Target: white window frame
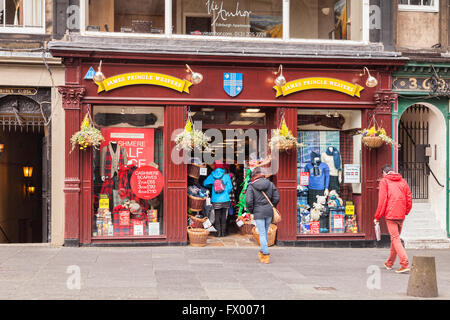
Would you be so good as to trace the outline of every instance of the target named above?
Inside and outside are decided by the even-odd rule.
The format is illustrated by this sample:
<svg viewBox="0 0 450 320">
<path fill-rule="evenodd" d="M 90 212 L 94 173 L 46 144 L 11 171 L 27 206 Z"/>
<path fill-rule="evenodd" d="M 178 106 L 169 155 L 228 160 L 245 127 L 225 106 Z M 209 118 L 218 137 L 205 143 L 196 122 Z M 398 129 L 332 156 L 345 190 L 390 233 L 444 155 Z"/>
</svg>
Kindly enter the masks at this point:
<svg viewBox="0 0 450 320">
<path fill-rule="evenodd" d="M 432 5 L 422 5 L 424 4 L 416 5 L 412 5 L 408 4 L 408 5 L 403 4 L 399 4 L 398 6 L 398 10 L 400 11 L 404 11 L 423 12 L 439 12 L 439 0 L 434 0 L 434 4 Z M 423 0 L 421 0 L 421 3 L 423 3 Z M 410 3 L 411 0 L 409 0 Z"/>
<path fill-rule="evenodd" d="M 282 0 L 283 20 L 283 38 L 265 38 L 243 37 L 206 36 L 198 35 L 188 35 L 172 34 L 172 0 L 165 0 L 165 27 L 164 34 L 132 33 L 111 32 L 93 31 L 86 31 L 86 16 L 88 8 L 86 4 L 88 0 L 80 0 L 80 35 L 85 36 L 112 37 L 151 38 L 167 38 L 174 39 L 197 40 L 203 40 L 208 41 L 215 40 L 255 42 L 270 42 L 301 43 L 314 43 L 345 44 L 352 45 L 369 44 L 369 5 L 370 0 L 361 0 L 363 3 L 363 40 L 341 40 L 319 39 L 300 39 L 287 37 L 289 33 L 290 5 L 290 0 Z"/>
<path fill-rule="evenodd" d="M 43 26 L 41 27 L 24 27 L 20 26 L 12 27 L 4 27 L 6 18 L 4 16 L 4 22 L 2 26 L 0 23 L 0 33 L 7 33 L 28 34 L 45 34 L 46 32 L 46 0 L 42 0 L 42 12 Z M 6 1 L 4 0 L 0 0 L 1 2 Z"/>
</svg>

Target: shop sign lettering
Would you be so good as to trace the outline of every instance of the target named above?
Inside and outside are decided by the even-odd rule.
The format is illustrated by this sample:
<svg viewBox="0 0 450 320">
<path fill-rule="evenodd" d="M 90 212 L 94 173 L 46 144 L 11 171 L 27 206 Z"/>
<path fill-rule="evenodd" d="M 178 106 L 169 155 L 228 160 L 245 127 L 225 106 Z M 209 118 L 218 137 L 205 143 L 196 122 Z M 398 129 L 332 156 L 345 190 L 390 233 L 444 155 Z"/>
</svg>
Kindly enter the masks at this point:
<svg viewBox="0 0 450 320">
<path fill-rule="evenodd" d="M 37 93 L 37 88 L 24 88 L 6 87 L 0 87 L 0 95 L 6 94 L 9 95 L 36 95 Z"/>
<path fill-rule="evenodd" d="M 430 78 L 405 77 L 395 77 L 393 79 L 392 86 L 394 90 L 402 90 L 423 91 L 429 91 L 431 83 Z M 440 89 L 442 90 L 446 85 L 450 86 L 450 79 L 440 79 L 438 83 Z"/>
<path fill-rule="evenodd" d="M 165 87 L 182 93 L 182 92 L 189 93 L 189 88 L 192 84 L 191 82 L 171 76 L 157 73 L 145 72 L 138 72 L 136 73 L 129 73 L 113 76 L 108 78 L 101 82 L 95 82 L 98 86 L 98 92 L 114 90 L 115 89 L 126 86 L 142 84 L 153 85 Z"/>
<path fill-rule="evenodd" d="M 282 96 L 286 96 L 293 93 L 306 90 L 316 89 L 320 89 L 336 91 L 352 96 L 360 97 L 360 92 L 365 88 L 357 84 L 353 84 L 342 80 L 330 78 L 318 77 L 307 78 L 297 79 L 289 82 L 282 86 L 275 86 L 272 88 L 276 90 L 276 97 Z"/>
</svg>

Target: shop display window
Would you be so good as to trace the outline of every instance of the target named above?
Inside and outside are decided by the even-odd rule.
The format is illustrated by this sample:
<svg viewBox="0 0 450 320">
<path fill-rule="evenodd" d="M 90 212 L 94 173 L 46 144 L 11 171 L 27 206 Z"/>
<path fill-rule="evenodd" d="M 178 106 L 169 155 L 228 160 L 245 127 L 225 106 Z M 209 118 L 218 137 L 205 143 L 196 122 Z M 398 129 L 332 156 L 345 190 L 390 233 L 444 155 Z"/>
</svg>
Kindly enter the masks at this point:
<svg viewBox="0 0 450 320">
<path fill-rule="evenodd" d="M 164 21 L 165 17 L 164 12 L 165 4 L 165 0 L 135 0 L 131 1 L 123 0 L 91 0 L 86 3 L 86 31 L 116 32 L 129 33 L 164 34 Z"/>
<path fill-rule="evenodd" d="M 317 0 L 315 1 L 297 0 L 295 1 L 290 1 L 290 38 L 307 39 L 353 40 L 358 41 L 363 40 L 363 1 L 343 0 Z"/>
<path fill-rule="evenodd" d="M 164 167 L 163 156 L 163 141 L 164 107 L 131 107 L 109 106 L 93 106 L 93 120 L 100 129 L 105 139 L 98 150 L 93 150 L 93 194 L 92 233 L 93 237 L 133 237 L 162 235 L 164 230 L 163 199 L 164 195 L 163 180 Z"/>
<path fill-rule="evenodd" d="M 361 124 L 361 113 L 357 111 L 341 111 L 333 110 L 328 112 L 318 111 L 302 111 L 298 116 L 298 142 L 304 145 L 298 149 L 297 158 L 297 234 L 351 233 L 357 233 L 361 214 L 356 211 L 356 203 L 360 200 L 360 177 L 358 181 L 356 175 L 360 175 L 360 157 L 361 143 L 355 135 Z"/>
<path fill-rule="evenodd" d="M 203 1 L 195 0 L 173 0 L 172 9 L 173 22 L 174 26 L 173 34 L 210 36 L 239 37 L 270 38 L 282 38 L 283 21 L 282 0 L 207 0 Z"/>
</svg>

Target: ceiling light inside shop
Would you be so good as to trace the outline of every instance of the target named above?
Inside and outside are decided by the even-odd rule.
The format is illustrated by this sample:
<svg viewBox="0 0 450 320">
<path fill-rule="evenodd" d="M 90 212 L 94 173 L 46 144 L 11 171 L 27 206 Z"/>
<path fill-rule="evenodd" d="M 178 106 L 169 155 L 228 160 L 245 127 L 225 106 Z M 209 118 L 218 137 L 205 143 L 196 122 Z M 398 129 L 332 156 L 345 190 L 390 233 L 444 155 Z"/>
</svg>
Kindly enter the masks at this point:
<svg viewBox="0 0 450 320">
<path fill-rule="evenodd" d="M 240 120 L 236 120 L 234 121 L 233 121 L 229 124 L 232 125 L 249 125 L 253 124 L 253 121 L 246 121 Z"/>
<path fill-rule="evenodd" d="M 261 110 L 258 108 L 246 108 L 246 109 L 245 111 L 249 113 L 257 113 Z"/>
<path fill-rule="evenodd" d="M 244 113 L 245 112 L 241 113 L 240 114 L 241 117 L 256 118 L 263 118 L 265 115 L 265 113 L 248 113 L 246 112 Z"/>
<path fill-rule="evenodd" d="M 333 116 L 336 118 L 337 118 L 341 115 L 336 111 L 335 111 Z"/>
<path fill-rule="evenodd" d="M 201 111 L 206 112 L 210 112 L 214 111 L 214 108 L 201 108 Z"/>
</svg>

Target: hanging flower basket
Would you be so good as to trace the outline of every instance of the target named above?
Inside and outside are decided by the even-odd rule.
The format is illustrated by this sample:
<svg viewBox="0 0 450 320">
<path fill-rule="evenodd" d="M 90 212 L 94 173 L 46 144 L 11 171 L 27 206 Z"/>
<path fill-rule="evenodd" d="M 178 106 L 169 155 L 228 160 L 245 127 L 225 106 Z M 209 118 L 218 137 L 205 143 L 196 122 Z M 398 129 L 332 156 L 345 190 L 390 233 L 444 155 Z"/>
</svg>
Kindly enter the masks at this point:
<svg viewBox="0 0 450 320">
<path fill-rule="evenodd" d="M 382 146 L 383 144 L 384 143 L 392 145 L 399 148 L 399 144 L 386 134 L 385 128 L 379 127 L 378 128 L 374 125 L 368 129 L 364 129 L 359 132 L 362 136 L 362 143 L 367 147 L 370 149 L 378 148 Z"/>
<path fill-rule="evenodd" d="M 83 121 L 81 125 L 80 131 L 76 132 L 70 139 L 72 146 L 71 153 L 75 148 L 78 144 L 80 150 L 85 150 L 89 147 L 93 147 L 94 149 L 99 150 L 100 145 L 104 138 L 100 131 L 91 124 L 90 120 L 89 111 L 85 116 Z"/>
<path fill-rule="evenodd" d="M 277 149 L 282 152 L 284 152 L 295 149 L 305 145 L 301 143 L 298 143 L 297 138 L 293 136 L 291 132 L 288 128 L 285 122 L 284 116 L 283 116 L 280 127 L 274 131 L 270 140 L 269 145 L 271 149 Z"/>
<path fill-rule="evenodd" d="M 175 137 L 176 148 L 179 150 L 191 151 L 195 149 L 195 148 L 199 149 L 203 149 L 208 152 L 212 151 L 211 150 L 210 145 L 211 138 L 207 136 L 201 131 L 193 128 L 191 118 L 189 118 L 187 123 L 186 123 L 184 131 Z"/>
</svg>

